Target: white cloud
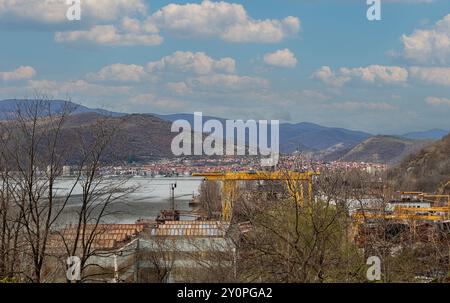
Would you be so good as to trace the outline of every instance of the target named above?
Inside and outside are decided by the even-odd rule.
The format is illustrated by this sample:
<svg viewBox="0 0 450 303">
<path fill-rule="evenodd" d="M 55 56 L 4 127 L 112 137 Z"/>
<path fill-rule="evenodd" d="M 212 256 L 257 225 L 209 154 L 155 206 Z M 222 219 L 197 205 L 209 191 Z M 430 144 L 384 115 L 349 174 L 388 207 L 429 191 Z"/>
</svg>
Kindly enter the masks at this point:
<svg viewBox="0 0 450 303">
<path fill-rule="evenodd" d="M 390 83 L 388 84 L 402 83 L 406 82 L 408 77 L 408 71 L 402 67 L 394 66 L 389 66 L 371 65 L 367 67 L 349 68 L 341 68 L 340 73 L 345 77 L 357 78 L 363 81 L 373 83 L 377 82 Z"/>
<path fill-rule="evenodd" d="M 276 66 L 280 67 L 293 68 L 297 65 L 298 61 L 295 56 L 290 50 L 286 48 L 286 49 L 279 50 L 275 52 L 266 54 L 264 56 L 264 62 L 269 65 Z"/>
<path fill-rule="evenodd" d="M 70 81 L 59 81 L 41 80 L 37 81 L 33 80 L 29 80 L 27 88 L 31 90 L 39 90 L 49 92 L 54 98 L 60 97 L 64 98 L 68 96 L 72 97 L 79 96 L 105 96 L 128 95 L 132 90 L 132 88 L 128 86 L 106 86 L 95 84 L 90 83 L 84 80 Z"/>
<path fill-rule="evenodd" d="M 67 22 L 66 13 L 68 6 L 65 0 L 0 0 L 0 18 L 9 21 L 28 21 L 51 24 Z M 146 10 L 145 0 L 81 0 L 82 10 L 82 19 L 88 21 L 103 21 L 112 20 L 135 13 L 145 14 Z"/>
<path fill-rule="evenodd" d="M 288 37 L 295 36 L 300 30 L 300 21 L 297 17 L 289 16 L 283 19 L 267 19 L 259 20 L 251 18 L 247 13 L 243 5 L 224 2 L 214 2 L 206 0 L 200 3 L 174 4 L 169 4 L 158 10 L 153 14 L 149 14 L 145 0 L 82 0 L 82 23 L 77 24 L 77 30 L 62 30 L 74 24 L 67 24 L 66 13 L 68 6 L 64 0 L 0 0 L 0 23 L 5 22 L 19 23 L 23 26 L 34 28 L 35 23 L 50 24 L 60 30 L 55 33 L 55 40 L 60 43 L 90 42 L 89 43 L 120 46 L 139 45 L 160 45 L 164 40 L 159 34 L 160 30 L 181 37 L 217 38 L 230 42 L 250 42 L 273 43 L 282 41 Z"/>
<path fill-rule="evenodd" d="M 404 56 L 408 59 L 422 63 L 446 63 L 450 62 L 450 14 L 449 14 L 439 21 L 430 29 L 416 30 L 410 35 L 403 35 L 401 39 L 402 39 L 404 51 Z"/>
<path fill-rule="evenodd" d="M 99 71 L 95 73 L 88 74 L 86 78 L 91 81 L 108 81 L 131 82 L 138 82 L 142 80 L 146 75 L 143 67 L 138 65 L 128 65 L 117 63 L 104 67 Z"/>
<path fill-rule="evenodd" d="M 313 73 L 311 77 L 313 79 L 318 80 L 328 85 L 336 87 L 340 87 L 344 85 L 346 82 L 350 80 L 350 78 L 349 77 L 345 77 L 338 75 L 328 66 L 322 66 L 321 68 Z"/>
<path fill-rule="evenodd" d="M 27 66 L 20 66 L 20 67 L 12 71 L 0 72 L 0 79 L 4 81 L 11 81 L 26 80 L 34 77 L 36 73 L 35 69 L 33 67 Z"/>
<path fill-rule="evenodd" d="M 163 38 L 157 34 L 138 31 L 126 31 L 130 29 L 130 24 L 125 24 L 125 30 L 123 28 L 118 28 L 113 25 L 97 25 L 88 30 L 61 32 L 55 33 L 55 41 L 62 43 L 70 43 L 83 42 L 103 45 L 122 46 L 145 45 L 158 45 L 163 42 Z"/>
<path fill-rule="evenodd" d="M 142 109 L 146 111 L 150 108 L 156 108 L 161 109 L 167 112 L 167 110 L 180 110 L 188 105 L 184 102 L 179 100 L 158 96 L 154 94 L 150 93 L 146 93 L 144 94 L 139 94 L 131 98 L 131 105 L 136 108 L 137 107 Z"/>
<path fill-rule="evenodd" d="M 383 0 L 383 2 L 387 2 L 400 3 L 432 3 L 436 0 Z"/>
<path fill-rule="evenodd" d="M 281 20 L 272 19 L 256 20 L 250 17 L 242 5 L 229 3 L 223 1 L 219 2 L 205 1 L 199 4 L 190 3 L 182 5 L 180 4 L 170 4 L 162 8 L 153 14 L 150 19 L 155 25 L 178 36 L 187 38 L 194 37 L 218 37 L 225 41 L 234 42 L 257 42 L 270 43 L 279 42 L 290 36 L 296 35 L 300 30 L 300 20 L 296 17 L 289 16 Z"/>
<path fill-rule="evenodd" d="M 371 65 L 366 67 L 350 68 L 344 67 L 339 69 L 339 72 L 335 72 L 328 66 L 323 66 L 312 75 L 312 78 L 319 80 L 331 86 L 340 87 L 350 80 L 359 80 L 368 83 L 402 84 L 406 83 L 408 79 L 408 71 L 404 68 L 396 66 L 389 66 Z"/>
<path fill-rule="evenodd" d="M 378 110 L 383 111 L 390 110 L 394 110 L 395 108 L 394 106 L 388 103 L 384 102 L 360 102 L 350 101 L 346 101 L 344 102 L 339 102 L 331 104 L 325 105 L 326 108 L 336 109 L 353 110 Z"/>
<path fill-rule="evenodd" d="M 445 105 L 450 106 L 450 99 L 446 98 L 431 97 L 427 97 L 426 100 L 427 103 L 431 105 L 437 106 L 441 105 Z"/>
<path fill-rule="evenodd" d="M 202 76 L 194 78 L 190 78 L 185 81 L 187 86 L 192 90 L 201 91 L 227 92 L 236 91 L 246 91 L 256 89 L 266 88 L 269 84 L 267 80 L 259 77 L 242 76 L 231 74 L 213 74 L 215 75 Z"/>
<path fill-rule="evenodd" d="M 411 76 L 428 84 L 435 84 L 439 85 L 450 86 L 450 68 L 440 67 L 411 67 L 409 70 Z"/>
<path fill-rule="evenodd" d="M 190 92 L 190 90 L 186 84 L 185 82 L 170 82 L 166 84 L 166 87 L 171 91 L 177 94 L 181 94 L 179 95 L 185 94 Z"/>
<path fill-rule="evenodd" d="M 147 68 L 150 72 L 156 72 L 163 73 L 161 72 L 184 73 L 192 73 L 200 75 L 204 75 L 217 72 L 230 73 L 235 73 L 236 64 L 234 59 L 227 57 L 216 60 L 202 52 L 198 52 L 194 53 L 190 52 L 177 51 L 171 55 L 166 56 L 157 61 L 155 61 L 148 63 Z"/>
</svg>

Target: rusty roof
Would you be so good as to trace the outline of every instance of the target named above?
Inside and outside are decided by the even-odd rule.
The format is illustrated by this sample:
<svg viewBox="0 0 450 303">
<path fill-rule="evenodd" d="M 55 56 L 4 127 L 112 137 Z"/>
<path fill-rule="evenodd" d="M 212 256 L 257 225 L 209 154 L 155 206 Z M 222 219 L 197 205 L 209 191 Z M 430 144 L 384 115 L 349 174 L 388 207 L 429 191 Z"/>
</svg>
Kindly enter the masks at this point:
<svg viewBox="0 0 450 303">
<path fill-rule="evenodd" d="M 84 242 L 87 243 L 89 237 L 93 237 L 91 244 L 91 248 L 101 250 L 114 249 L 124 242 L 128 241 L 135 237 L 144 230 L 144 224 L 99 224 L 97 225 L 89 224 L 84 227 L 85 238 Z M 64 248 L 64 241 L 70 245 L 73 245 L 77 235 L 77 225 L 71 225 L 66 228 L 51 235 L 48 241 L 48 246 L 51 251 L 57 251 Z M 76 247 L 82 247 L 81 233 Z"/>
<path fill-rule="evenodd" d="M 214 237 L 224 237 L 229 227 L 229 223 L 220 221 L 167 221 L 163 224 L 161 224 L 156 227 L 152 228 L 150 234 L 153 236 L 191 236 Z"/>
</svg>

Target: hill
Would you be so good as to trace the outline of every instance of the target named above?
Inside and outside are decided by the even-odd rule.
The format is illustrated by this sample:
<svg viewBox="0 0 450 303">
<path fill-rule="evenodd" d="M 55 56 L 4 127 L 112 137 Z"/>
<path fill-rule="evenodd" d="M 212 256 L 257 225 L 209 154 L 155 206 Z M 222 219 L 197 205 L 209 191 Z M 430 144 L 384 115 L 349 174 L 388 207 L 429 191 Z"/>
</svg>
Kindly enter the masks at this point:
<svg viewBox="0 0 450 303">
<path fill-rule="evenodd" d="M 402 135 L 402 137 L 410 139 L 430 139 L 439 140 L 446 136 L 450 132 L 447 130 L 437 129 L 433 129 L 431 130 L 416 132 L 412 132 Z"/>
<path fill-rule="evenodd" d="M 111 149 L 110 156 L 116 158 L 113 160 L 144 161 L 162 157 L 172 157 L 171 146 L 172 139 L 176 134 L 170 132 L 170 123 L 149 114 L 132 114 L 119 117 L 107 117 L 109 126 L 117 130 L 110 148 Z M 70 137 L 69 129 L 75 125 L 85 131 L 93 127 L 102 116 L 95 113 L 83 113 L 72 116 L 64 128 L 63 136 Z"/>
<path fill-rule="evenodd" d="M 64 106 L 68 104 L 74 109 L 73 114 L 90 113 L 96 113 L 102 115 L 116 117 L 125 115 L 122 113 L 113 112 L 102 109 L 94 108 L 90 108 L 73 102 L 61 100 L 51 100 L 48 101 L 51 113 L 57 113 L 62 111 Z M 24 108 L 26 103 L 31 101 L 23 99 L 8 99 L 6 100 L 0 100 L 0 120 L 8 120 L 14 117 L 16 113 L 18 108 Z"/>
<path fill-rule="evenodd" d="M 280 125 L 280 149 L 285 152 L 289 153 L 297 150 L 297 146 L 302 146 L 308 149 L 317 151 L 337 147 L 341 149 L 352 147 L 358 144 L 372 135 L 364 132 L 350 130 L 346 129 L 321 126 L 316 124 L 303 122 L 303 123 L 292 124 L 286 123 Z"/>
<path fill-rule="evenodd" d="M 364 140 L 372 136 L 372 135 L 368 133 L 340 128 L 327 127 L 315 124 L 313 123 L 304 122 L 295 124 L 287 123 L 280 123 L 280 151 L 283 153 L 291 153 L 296 151 L 307 152 L 315 152 L 327 149 L 333 148 L 341 150 L 353 147 Z M 160 115 L 154 115 L 164 120 L 171 121 L 182 119 L 189 121 L 193 126 L 193 121 L 194 119 L 192 114 L 182 114 Z M 203 116 L 203 121 L 206 121 L 210 119 L 215 119 L 225 123 L 226 118 L 220 118 L 208 116 Z"/>
<path fill-rule="evenodd" d="M 429 141 L 422 140 L 420 141 L 403 138 L 399 137 L 378 135 L 380 136 L 375 136 L 368 139 L 359 144 L 340 157 L 340 160 L 350 162 L 366 162 L 379 163 L 394 164 L 400 162 L 403 158 L 425 146 Z"/>
<path fill-rule="evenodd" d="M 412 154 L 404 159 L 398 166 L 392 168 L 388 173 L 388 177 L 396 188 L 403 190 L 409 190 L 429 192 L 435 192 L 440 185 L 450 180 L 450 134 L 443 138 L 443 139 L 433 143 L 416 153 Z"/>
<path fill-rule="evenodd" d="M 285 153 L 291 153 L 297 151 L 308 153 L 317 158 L 327 161 L 339 160 L 350 161 L 378 162 L 391 164 L 399 161 L 405 156 L 423 146 L 423 142 L 404 138 L 385 136 L 373 136 L 369 133 L 341 128 L 327 127 L 311 123 L 304 122 L 300 123 L 280 123 L 280 152 Z M 73 123 L 85 124 L 89 128 L 89 123 L 93 123 L 95 115 L 109 117 L 112 123 L 124 123 L 121 125 L 122 141 L 128 146 L 130 158 L 143 160 L 155 157 L 164 157 L 171 156 L 170 143 L 174 135 L 170 132 L 171 122 L 180 119 L 188 120 L 193 125 L 193 114 L 176 114 L 168 115 L 146 114 L 128 114 L 107 111 L 102 109 L 90 108 L 79 104 L 71 103 L 74 109 Z M 8 120 L 13 116 L 17 108 L 30 101 L 11 99 L 0 101 L 0 120 Z M 61 100 L 49 100 L 52 113 L 61 111 L 65 102 Z M 224 123 L 226 119 L 207 116 L 203 116 L 203 120 L 216 119 Z"/>
<path fill-rule="evenodd" d="M 82 146 L 88 146 L 93 142 L 96 134 L 101 133 L 107 134 L 114 130 L 112 139 L 109 143 L 107 149 L 104 154 L 104 161 L 114 163 L 129 161 L 144 161 L 164 157 L 172 157 L 171 146 L 172 139 L 176 134 L 170 132 L 170 123 L 148 114 L 136 114 L 117 117 L 106 116 L 91 112 L 89 113 L 82 113 L 68 116 L 60 131 L 60 140 L 58 144 L 65 154 L 69 164 L 75 164 L 80 159 L 82 151 Z M 38 125 L 37 132 L 45 132 L 51 120 L 44 118 L 38 119 Z M 14 124 L 6 125 L 12 121 L 1 121 L 3 130 L 3 125 L 9 129 L 14 129 Z M 44 144 L 40 152 L 46 153 L 46 146 Z M 47 140 L 41 140 L 43 145 Z"/>
</svg>

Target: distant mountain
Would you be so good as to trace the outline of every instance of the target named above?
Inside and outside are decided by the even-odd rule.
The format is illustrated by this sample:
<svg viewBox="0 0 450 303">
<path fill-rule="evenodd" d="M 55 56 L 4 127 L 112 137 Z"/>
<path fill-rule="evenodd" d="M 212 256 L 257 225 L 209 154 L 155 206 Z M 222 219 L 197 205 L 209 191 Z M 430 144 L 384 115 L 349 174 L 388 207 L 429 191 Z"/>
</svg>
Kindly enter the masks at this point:
<svg viewBox="0 0 450 303">
<path fill-rule="evenodd" d="M 430 139 L 439 140 L 446 136 L 450 132 L 447 130 L 437 129 L 433 129 L 431 130 L 415 132 L 412 132 L 402 135 L 402 137 L 410 139 Z"/>
<path fill-rule="evenodd" d="M 178 120 L 185 120 L 189 122 L 193 127 L 194 124 L 194 115 L 192 114 L 180 113 L 182 114 L 165 114 L 167 115 L 161 114 L 157 114 L 153 113 L 151 114 L 163 120 L 170 121 L 172 122 Z M 228 119 L 224 118 L 220 118 L 211 116 L 202 116 L 203 123 L 204 122 L 213 119 L 221 121 L 223 124 Z"/>
<path fill-rule="evenodd" d="M 340 149 L 344 149 L 352 147 L 373 135 L 368 133 L 340 128 L 326 127 L 311 123 L 304 122 L 295 124 L 284 123 L 280 125 L 280 148 L 283 152 L 290 153 L 296 151 L 300 146 L 300 150 L 305 149 L 313 151 L 318 151 L 333 148 Z"/>
<path fill-rule="evenodd" d="M 442 139 L 427 146 L 421 150 L 407 157 L 397 166 L 392 168 L 388 173 L 388 177 L 391 181 L 396 189 L 401 190 L 407 190 L 422 191 L 431 193 L 439 191 L 440 187 L 450 180 L 450 134 Z"/>
<path fill-rule="evenodd" d="M 413 140 L 400 137 L 379 135 L 377 136 L 371 137 L 356 146 L 339 158 L 339 160 L 350 162 L 367 162 L 378 163 L 393 164 L 397 163 L 406 157 L 422 148 L 431 142 L 426 140 Z"/>
<path fill-rule="evenodd" d="M 58 113 L 62 111 L 64 106 L 68 104 L 74 109 L 73 114 L 88 113 L 98 113 L 96 114 L 111 116 L 116 117 L 124 115 L 123 113 L 112 112 L 103 109 L 91 108 L 78 104 L 69 101 L 59 100 L 49 100 L 48 103 L 50 107 L 50 111 L 53 113 Z M 0 120 L 7 120 L 12 118 L 16 113 L 18 108 L 24 108 L 29 100 L 19 99 L 9 99 L 5 100 L 0 100 Z"/>
<path fill-rule="evenodd" d="M 330 148 L 347 149 L 353 147 L 364 140 L 372 136 L 371 134 L 363 132 L 339 128 L 326 127 L 311 123 L 303 122 L 298 124 L 282 123 L 280 125 L 280 151 L 284 153 L 291 153 L 296 151 L 307 152 L 314 152 Z M 156 116 L 164 120 L 173 121 L 181 119 L 189 121 L 193 125 L 194 118 L 193 114 L 179 114 L 163 115 L 153 114 Z M 210 119 L 215 119 L 224 123 L 226 119 L 208 116 L 203 116 L 203 121 L 206 121 Z"/>
<path fill-rule="evenodd" d="M 425 142 L 404 138 L 388 136 L 373 136 L 368 133 L 340 128 L 327 127 L 311 123 L 304 122 L 295 124 L 287 123 L 280 124 L 280 152 L 285 153 L 290 153 L 298 151 L 310 154 L 320 159 L 327 161 L 338 160 L 389 163 L 395 163 L 399 161 L 405 156 L 423 146 Z M 138 158 L 143 160 L 149 157 L 164 156 L 170 156 L 170 140 L 175 134 L 170 132 L 171 122 L 176 120 L 183 119 L 188 121 L 193 125 L 194 118 L 193 114 L 173 114 L 169 115 L 147 114 L 136 114 L 130 115 L 99 109 L 95 109 L 72 103 L 76 108 L 74 122 L 88 125 L 95 115 L 106 116 L 111 118 L 112 123 L 124 123 L 123 130 L 123 140 L 129 148 L 129 152 Z M 0 100 L 0 120 L 11 119 L 18 106 L 23 106 L 27 100 Z M 51 100 L 50 105 L 52 112 L 57 112 L 61 110 L 65 102 L 61 100 Z M 207 116 L 203 116 L 203 120 L 216 119 L 224 123 L 226 119 Z"/>
<path fill-rule="evenodd" d="M 163 157 L 172 157 L 171 146 L 171 142 L 175 134 L 170 132 L 170 123 L 148 114 L 134 114 L 117 117 L 107 116 L 90 112 L 92 113 L 82 113 L 68 116 L 66 122 L 63 124 L 60 135 L 61 141 L 61 146 L 66 147 L 66 152 L 70 164 L 76 163 L 80 158 L 80 144 L 83 142 L 89 142 L 93 139 L 92 134 L 92 130 L 96 129 L 100 121 L 104 121 L 103 126 L 116 130 L 112 139 L 105 153 L 105 161 L 111 162 L 134 161 L 146 161 Z M 40 129 L 46 129 L 47 119 L 41 119 L 38 124 Z"/>
</svg>

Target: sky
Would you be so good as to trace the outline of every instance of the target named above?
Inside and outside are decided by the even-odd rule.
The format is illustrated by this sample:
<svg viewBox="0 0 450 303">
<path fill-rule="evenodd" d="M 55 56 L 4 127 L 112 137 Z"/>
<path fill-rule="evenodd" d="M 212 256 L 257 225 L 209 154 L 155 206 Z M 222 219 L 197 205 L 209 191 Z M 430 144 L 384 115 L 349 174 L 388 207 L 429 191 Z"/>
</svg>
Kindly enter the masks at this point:
<svg viewBox="0 0 450 303">
<path fill-rule="evenodd" d="M 278 119 L 284 122 L 312 122 L 327 126 L 342 127 L 379 134 L 396 134 L 437 128 L 450 130 L 450 0 L 381 0 L 381 21 L 369 21 L 366 13 L 369 7 L 365 0 L 267 0 L 193 1 L 109 0 L 81 0 L 81 20 L 68 21 L 66 14 L 69 7 L 64 0 L 0 0 L 0 99 L 19 98 L 32 98 L 36 92 L 44 93 L 52 98 L 65 99 L 88 106 L 129 113 L 191 113 L 200 111 L 206 115 L 237 119 Z"/>
</svg>

